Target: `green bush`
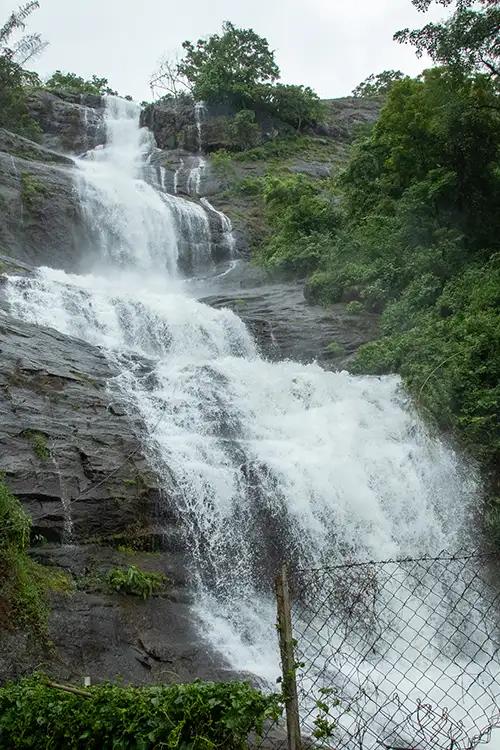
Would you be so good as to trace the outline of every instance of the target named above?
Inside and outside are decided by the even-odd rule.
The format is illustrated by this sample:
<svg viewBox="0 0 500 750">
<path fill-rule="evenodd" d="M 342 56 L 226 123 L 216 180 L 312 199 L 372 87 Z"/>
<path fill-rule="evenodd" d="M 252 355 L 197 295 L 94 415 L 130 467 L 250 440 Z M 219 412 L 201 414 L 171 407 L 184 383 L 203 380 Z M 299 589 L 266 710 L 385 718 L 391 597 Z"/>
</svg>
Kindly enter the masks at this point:
<svg viewBox="0 0 500 750">
<path fill-rule="evenodd" d="M 27 94 L 32 87 L 40 83 L 36 74 L 25 71 L 22 67 L 7 57 L 0 54 L 0 126 L 20 135 L 35 141 L 40 140 L 41 128 L 30 115 L 27 106 Z"/>
<path fill-rule="evenodd" d="M 30 430 L 23 431 L 23 436 L 30 441 L 34 453 L 41 461 L 45 461 L 49 459 L 51 455 L 47 442 L 47 437 L 41 432 Z"/>
<path fill-rule="evenodd" d="M 63 72 L 57 69 L 45 83 L 45 87 L 50 90 L 64 90 L 72 93 L 85 94 L 90 94 L 100 96 L 107 94 L 115 95 L 118 93 L 109 87 L 107 78 L 94 75 L 89 79 L 85 79 L 72 72 Z"/>
<path fill-rule="evenodd" d="M 0 598 L 3 603 L 0 613 L 0 627 L 9 628 L 29 628 L 39 635 L 44 635 L 46 627 L 48 614 L 47 591 L 53 588 L 61 589 L 65 586 L 66 576 L 37 564 L 28 557 L 27 550 L 30 541 L 31 521 L 18 500 L 8 489 L 0 477 Z"/>
<path fill-rule="evenodd" d="M 262 181 L 262 194 L 265 202 L 267 218 L 273 232 L 269 240 L 261 250 L 260 259 L 266 265 L 294 272 L 303 275 L 315 268 L 325 254 L 330 243 L 330 237 L 327 233 L 334 226 L 335 218 L 334 204 L 329 196 L 322 193 L 319 185 L 303 175 L 293 175 L 281 176 L 267 175 Z"/>
<path fill-rule="evenodd" d="M 167 583 L 167 577 L 160 573 L 146 572 L 133 565 L 125 569 L 121 568 L 112 569 L 108 574 L 107 581 L 111 588 L 118 592 L 141 597 L 146 599 L 162 591 Z"/>
<path fill-rule="evenodd" d="M 255 112 L 248 109 L 243 109 L 236 113 L 229 126 L 229 134 L 236 148 L 240 150 L 248 149 L 252 147 L 258 142 L 260 134 L 260 128 L 256 120 Z"/>
<path fill-rule="evenodd" d="M 364 308 L 363 309 L 363 305 L 360 301 L 354 300 L 353 300 L 346 305 L 346 311 L 349 313 L 354 314 L 358 314 L 362 312 Z"/>
<path fill-rule="evenodd" d="M 225 149 L 220 149 L 211 153 L 210 156 L 211 165 L 218 176 L 227 178 L 232 174 L 233 168 L 233 161 L 231 153 Z"/>
<path fill-rule="evenodd" d="M 58 747 L 67 750 L 153 750 L 158 747 L 174 750 L 238 750 L 247 747 L 247 737 L 252 732 L 262 733 L 264 720 L 277 717 L 280 712 L 280 698 L 275 695 L 266 696 L 246 683 L 216 683 L 204 682 L 146 687 L 121 687 L 105 684 L 82 690 L 75 694 L 51 687 L 43 677 L 37 676 L 0 687 L 0 748 L 7 750 L 53 750 Z"/>
</svg>

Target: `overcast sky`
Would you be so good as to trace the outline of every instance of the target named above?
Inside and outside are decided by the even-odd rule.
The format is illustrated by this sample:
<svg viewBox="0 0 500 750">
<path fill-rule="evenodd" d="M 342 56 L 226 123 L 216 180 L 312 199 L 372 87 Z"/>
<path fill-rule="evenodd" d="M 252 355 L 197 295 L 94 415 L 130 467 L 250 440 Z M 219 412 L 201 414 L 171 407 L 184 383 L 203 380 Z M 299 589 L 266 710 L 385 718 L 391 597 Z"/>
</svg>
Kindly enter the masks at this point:
<svg viewBox="0 0 500 750">
<path fill-rule="evenodd" d="M 184 39 L 194 39 L 216 32 L 225 19 L 239 26 L 250 27 L 267 38 L 275 52 L 284 82 L 310 85 L 324 98 L 348 95 L 354 86 L 371 73 L 397 67 L 409 74 L 419 73 L 428 61 L 416 59 L 412 49 L 392 42 L 393 32 L 405 26 L 421 26 L 425 19 L 442 17 L 443 8 L 439 6 L 426 15 L 417 12 L 409 0 L 122 0 L 40 0 L 40 7 L 30 18 L 29 31 L 40 31 L 50 45 L 32 67 L 45 77 L 57 68 L 89 77 L 94 73 L 108 78 L 111 86 L 124 95 L 129 94 L 140 100 L 150 98 L 148 81 L 162 55 L 177 50 Z M 0 22 L 21 0 L 0 0 Z"/>
</svg>

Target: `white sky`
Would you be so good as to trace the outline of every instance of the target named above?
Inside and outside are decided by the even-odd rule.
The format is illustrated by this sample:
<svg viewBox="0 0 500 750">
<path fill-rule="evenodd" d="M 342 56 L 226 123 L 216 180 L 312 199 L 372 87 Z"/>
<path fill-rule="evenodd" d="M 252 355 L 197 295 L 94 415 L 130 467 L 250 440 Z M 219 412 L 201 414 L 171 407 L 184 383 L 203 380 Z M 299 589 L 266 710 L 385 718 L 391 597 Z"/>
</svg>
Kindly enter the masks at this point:
<svg viewBox="0 0 500 750">
<path fill-rule="evenodd" d="M 267 38 L 276 55 L 285 82 L 310 85 L 324 98 L 348 95 L 354 86 L 371 73 L 390 68 L 401 68 L 405 73 L 417 74 L 429 61 L 416 59 L 412 49 L 392 42 L 392 34 L 400 28 L 421 26 L 426 19 L 442 17 L 444 9 L 438 5 L 428 14 L 417 13 L 410 0 L 248 0 L 69 0 L 40 0 L 41 7 L 30 17 L 29 30 L 41 32 L 50 45 L 32 67 L 45 77 L 57 68 L 89 77 L 94 73 L 108 78 L 111 86 L 124 95 L 129 94 L 138 100 L 150 98 L 148 80 L 162 55 L 177 50 L 184 39 L 194 40 L 218 31 L 223 21 L 228 20 L 239 26 L 250 27 Z M 8 14 L 22 0 L 0 0 L 0 24 Z"/>
</svg>

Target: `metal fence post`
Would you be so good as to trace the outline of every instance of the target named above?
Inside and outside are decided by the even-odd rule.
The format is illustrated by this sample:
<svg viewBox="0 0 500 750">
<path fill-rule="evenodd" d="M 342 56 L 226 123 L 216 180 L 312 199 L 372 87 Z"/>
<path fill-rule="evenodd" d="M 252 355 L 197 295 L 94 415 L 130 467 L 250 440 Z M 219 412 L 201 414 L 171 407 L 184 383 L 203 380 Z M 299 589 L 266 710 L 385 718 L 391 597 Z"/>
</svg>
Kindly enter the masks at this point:
<svg viewBox="0 0 500 750">
<path fill-rule="evenodd" d="M 282 681 L 285 703 L 287 726 L 288 750 L 301 750 L 301 744 L 296 677 L 296 669 L 294 651 L 294 644 L 292 630 L 291 603 L 288 583 L 287 566 L 283 565 L 279 574 L 276 579 L 276 587 L 278 627 L 282 668 Z"/>
</svg>

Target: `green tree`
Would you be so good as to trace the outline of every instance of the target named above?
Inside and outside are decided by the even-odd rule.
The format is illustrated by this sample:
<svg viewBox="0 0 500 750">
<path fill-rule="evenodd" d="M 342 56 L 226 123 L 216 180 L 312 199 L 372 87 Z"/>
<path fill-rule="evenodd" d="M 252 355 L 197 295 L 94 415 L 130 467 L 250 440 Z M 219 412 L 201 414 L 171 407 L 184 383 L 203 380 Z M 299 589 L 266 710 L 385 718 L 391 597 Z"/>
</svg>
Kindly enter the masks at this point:
<svg viewBox="0 0 500 750">
<path fill-rule="evenodd" d="M 267 265 L 304 275 L 312 271 L 320 261 L 331 241 L 329 233 L 334 229 L 336 222 L 334 203 L 331 196 L 322 192 L 320 187 L 304 175 L 297 174 L 284 176 L 269 175 L 264 178 L 262 193 L 264 199 L 268 221 L 273 230 L 271 237 L 261 251 L 261 260 Z"/>
<path fill-rule="evenodd" d="M 354 88 L 352 95 L 357 98 L 366 97 L 370 97 L 387 95 L 394 83 L 404 78 L 404 74 L 399 70 L 385 70 L 378 74 L 372 74 Z"/>
<path fill-rule="evenodd" d="M 29 114 L 26 102 L 26 91 L 30 88 L 41 84 L 37 75 L 25 70 L 23 66 L 28 60 L 41 52 L 46 45 L 39 34 L 23 34 L 15 42 L 13 38 L 18 31 L 24 32 L 26 28 L 26 22 L 31 13 L 38 8 L 39 4 L 36 0 L 32 0 L 11 13 L 6 22 L 0 28 L 0 126 L 32 139 L 38 139 L 40 130 L 36 123 Z"/>
<path fill-rule="evenodd" d="M 447 65 L 456 70 L 468 72 L 479 70 L 497 78 L 500 72 L 500 6 L 497 0 L 435 0 L 443 6 L 455 5 L 455 11 L 445 23 L 430 23 L 418 30 L 403 29 L 395 34 L 394 39 L 400 42 L 412 44 L 416 49 L 417 55 L 428 53 L 435 62 Z M 419 11 L 427 11 L 433 0 L 411 0 Z"/>
<path fill-rule="evenodd" d="M 89 79 L 85 79 L 72 72 L 63 72 L 57 69 L 46 82 L 45 85 L 49 90 L 65 90 L 73 93 L 90 94 L 101 96 L 106 94 L 117 95 L 117 92 L 109 87 L 107 78 L 94 75 Z"/>
<path fill-rule="evenodd" d="M 256 116 L 253 110 L 244 109 L 237 112 L 229 127 L 229 131 L 230 135 L 233 140 L 236 147 L 242 150 L 255 146 L 259 139 L 260 129 L 256 120 Z"/>
<path fill-rule="evenodd" d="M 185 54 L 178 66 L 179 75 L 185 76 L 190 85 L 195 99 L 211 102 L 228 101 L 240 107 L 244 107 L 255 100 L 258 94 L 259 87 L 278 78 L 279 71 L 274 58 L 274 53 L 269 48 L 268 42 L 250 29 L 237 28 L 231 22 L 225 22 L 222 27 L 222 33 L 212 35 L 207 40 L 200 39 L 194 44 L 188 40 L 182 44 Z"/>
<path fill-rule="evenodd" d="M 269 93 L 270 103 L 273 110 L 281 120 L 293 126 L 299 132 L 305 127 L 316 124 L 324 116 L 325 108 L 318 96 L 310 87 L 299 85 L 287 85 L 279 83 L 269 88 Z"/>
<path fill-rule="evenodd" d="M 28 18 L 39 6 L 38 0 L 31 0 L 11 13 L 7 20 L 0 29 L 0 56 L 16 63 L 21 66 L 25 65 L 28 61 L 37 55 L 46 47 L 47 43 L 42 39 L 40 34 L 36 33 L 24 34 L 18 39 L 12 43 L 12 38 L 16 31 L 20 31 L 24 32 L 26 28 L 26 22 Z"/>
</svg>

